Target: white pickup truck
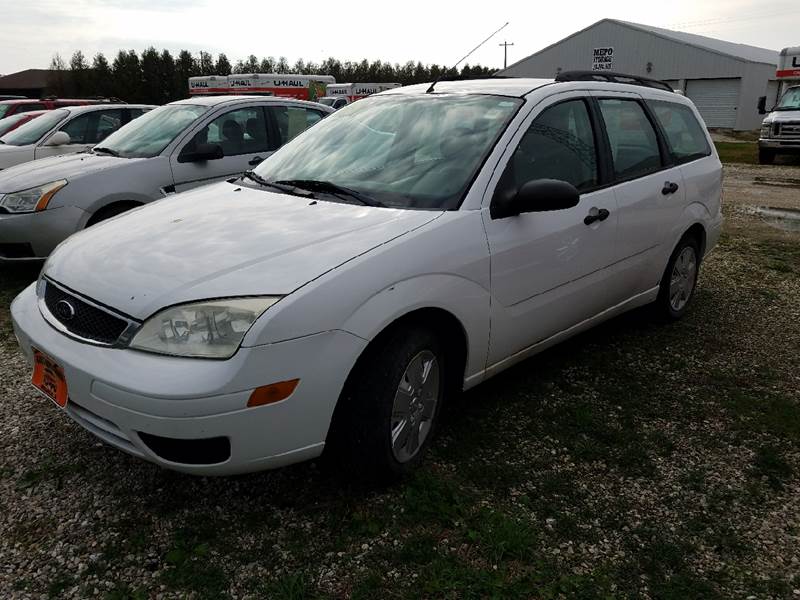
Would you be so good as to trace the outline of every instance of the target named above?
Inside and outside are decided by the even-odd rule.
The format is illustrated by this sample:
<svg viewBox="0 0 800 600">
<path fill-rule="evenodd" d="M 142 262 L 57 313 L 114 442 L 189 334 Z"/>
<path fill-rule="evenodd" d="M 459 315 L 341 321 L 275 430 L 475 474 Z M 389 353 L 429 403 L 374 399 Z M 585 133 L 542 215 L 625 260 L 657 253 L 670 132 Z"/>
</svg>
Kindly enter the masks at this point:
<svg viewBox="0 0 800 600">
<path fill-rule="evenodd" d="M 766 98 L 760 100 L 759 112 L 766 115 L 762 123 L 759 139 L 759 163 L 764 164 L 772 164 L 777 154 L 800 154 L 800 47 L 785 48 L 781 53 L 779 65 L 776 76 L 783 89 L 783 93 L 775 106 L 768 112 L 765 105 Z"/>
</svg>

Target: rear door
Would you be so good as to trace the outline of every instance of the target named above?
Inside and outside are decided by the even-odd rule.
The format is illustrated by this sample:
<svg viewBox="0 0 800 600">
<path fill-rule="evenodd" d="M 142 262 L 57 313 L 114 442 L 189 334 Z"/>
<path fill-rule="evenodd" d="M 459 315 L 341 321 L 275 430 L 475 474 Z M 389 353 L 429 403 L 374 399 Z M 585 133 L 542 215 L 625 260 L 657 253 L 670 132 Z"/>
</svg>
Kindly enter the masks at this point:
<svg viewBox="0 0 800 600">
<path fill-rule="evenodd" d="M 663 258 L 665 245 L 670 242 L 673 224 L 679 221 L 685 206 L 685 188 L 680 168 L 673 162 L 653 116 L 639 94 L 620 92 L 594 92 L 612 163 L 612 174 L 618 210 L 618 228 L 614 275 L 610 287 L 614 303 L 625 301 L 658 285 L 666 262 Z"/>
<path fill-rule="evenodd" d="M 185 143 L 176 150 L 170 158 L 175 184 L 175 191 L 179 192 L 234 176 L 254 167 L 270 154 L 279 144 L 276 134 L 270 131 L 264 106 L 247 106 L 245 107 L 234 107 L 221 114 L 217 113 L 210 119 L 199 126 Z M 222 148 L 223 158 L 211 160 L 194 160 L 192 156 L 199 146 L 207 144 L 217 145 Z"/>
</svg>

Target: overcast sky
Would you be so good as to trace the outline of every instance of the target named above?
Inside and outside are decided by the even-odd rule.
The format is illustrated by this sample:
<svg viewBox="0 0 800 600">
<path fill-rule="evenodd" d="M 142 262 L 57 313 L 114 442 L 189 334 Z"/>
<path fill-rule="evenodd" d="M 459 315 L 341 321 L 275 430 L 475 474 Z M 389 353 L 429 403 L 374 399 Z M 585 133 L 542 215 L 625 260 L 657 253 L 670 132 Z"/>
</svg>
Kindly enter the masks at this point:
<svg viewBox="0 0 800 600">
<path fill-rule="evenodd" d="M 509 64 L 605 17 L 615 18 L 690 32 L 773 49 L 800 44 L 800 4 L 795 0 L 670 0 L 625 0 L 553 2 L 519 1 L 469 3 L 437 0 L 363 1 L 203 0 L 0 0 L 0 73 L 9 73 L 28 68 L 46 68 L 55 52 L 66 59 L 79 48 L 89 59 L 99 51 L 111 59 L 120 48 L 140 50 L 152 45 L 159 49 L 225 52 L 232 63 L 248 55 L 286 57 L 292 63 L 299 58 L 316 61 L 332 56 L 343 60 L 378 59 L 401 63 L 410 60 L 442 64 L 453 63 L 508 20 L 509 26 L 466 61 L 501 68 L 504 50 L 497 45 L 505 39 L 516 44 L 509 48 Z"/>
</svg>

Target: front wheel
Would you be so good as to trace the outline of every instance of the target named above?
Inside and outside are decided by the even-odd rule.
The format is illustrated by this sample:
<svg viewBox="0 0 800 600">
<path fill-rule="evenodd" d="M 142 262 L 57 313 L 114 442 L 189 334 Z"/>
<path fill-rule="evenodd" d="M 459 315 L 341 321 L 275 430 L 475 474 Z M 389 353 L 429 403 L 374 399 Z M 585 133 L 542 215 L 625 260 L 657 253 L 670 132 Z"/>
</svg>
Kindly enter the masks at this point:
<svg viewBox="0 0 800 600">
<path fill-rule="evenodd" d="M 334 417 L 329 438 L 330 450 L 354 472 L 373 478 L 384 479 L 396 477 L 411 471 L 419 464 L 432 439 L 444 397 L 447 362 L 441 346 L 435 335 L 425 328 L 413 326 L 409 329 L 399 328 L 368 350 L 369 354 L 361 361 L 349 378 Z"/>
<path fill-rule="evenodd" d="M 759 164 L 765 165 L 769 165 L 773 164 L 776 156 L 776 154 L 774 150 L 760 148 L 758 152 L 758 158 Z"/>
<path fill-rule="evenodd" d="M 699 244 L 694 237 L 684 237 L 679 243 L 671 256 L 661 282 L 656 307 L 661 314 L 672 320 L 681 318 L 687 310 L 695 290 L 699 272 L 700 260 Z"/>
</svg>

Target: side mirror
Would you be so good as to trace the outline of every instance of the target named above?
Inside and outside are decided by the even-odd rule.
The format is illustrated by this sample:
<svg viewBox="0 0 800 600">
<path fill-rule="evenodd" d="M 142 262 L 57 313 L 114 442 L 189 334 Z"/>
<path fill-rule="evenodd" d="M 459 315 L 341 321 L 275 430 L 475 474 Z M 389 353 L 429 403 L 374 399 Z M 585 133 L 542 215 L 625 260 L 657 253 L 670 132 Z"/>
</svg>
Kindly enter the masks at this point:
<svg viewBox="0 0 800 600">
<path fill-rule="evenodd" d="M 60 146 L 70 144 L 71 140 L 69 134 L 63 131 L 57 131 L 45 142 L 44 146 Z"/>
<path fill-rule="evenodd" d="M 550 179 L 540 179 L 527 182 L 518 190 L 509 194 L 495 195 L 490 208 L 491 217 L 495 219 L 516 216 L 522 213 L 564 210 L 576 206 L 580 199 L 580 193 L 575 186 L 565 181 Z"/>
<path fill-rule="evenodd" d="M 189 162 L 199 162 L 222 159 L 224 156 L 223 148 L 218 144 L 201 143 L 196 145 L 193 151 L 182 153 L 179 157 L 178 162 L 184 163 Z"/>
<path fill-rule="evenodd" d="M 767 97 L 765 96 L 761 96 L 758 100 L 757 108 L 760 115 L 763 115 L 767 113 L 766 107 L 766 103 Z"/>
</svg>

